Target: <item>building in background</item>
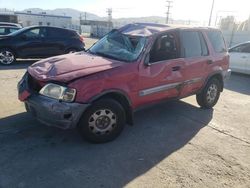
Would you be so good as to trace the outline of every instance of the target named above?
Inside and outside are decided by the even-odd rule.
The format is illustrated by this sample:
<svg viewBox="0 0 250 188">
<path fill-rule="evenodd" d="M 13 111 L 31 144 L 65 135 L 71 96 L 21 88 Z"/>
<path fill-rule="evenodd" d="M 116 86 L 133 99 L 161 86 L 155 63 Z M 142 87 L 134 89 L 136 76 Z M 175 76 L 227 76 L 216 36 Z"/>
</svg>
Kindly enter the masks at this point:
<svg viewBox="0 0 250 188">
<path fill-rule="evenodd" d="M 234 16 L 228 16 L 226 17 L 221 19 L 220 22 L 220 26 L 219 26 L 222 31 L 224 35 L 224 37 L 229 47 L 230 47 L 239 43 L 250 41 L 250 18 L 242 22 L 236 22 Z"/>
<path fill-rule="evenodd" d="M 84 34 L 85 33 L 89 32 L 91 37 L 95 37 L 99 38 L 102 37 L 113 29 L 113 23 L 109 20 L 110 21 L 105 21 L 87 20 L 80 20 L 81 30 Z"/>
<path fill-rule="evenodd" d="M 60 15 L 47 14 L 46 12 L 36 13 L 34 13 L 30 11 L 25 12 L 19 11 L 4 11 L 0 12 L 0 22 L 7 22 L 18 23 L 22 25 L 24 27 L 37 25 L 42 26 L 51 26 L 64 28 L 73 29 L 79 31 L 80 27 L 79 24 L 72 24 L 72 17 L 68 16 Z"/>
<path fill-rule="evenodd" d="M 0 11 L 0 22 L 7 22 L 14 23 L 18 23 L 18 19 L 17 15 L 15 15 L 10 12 L 5 12 L 1 13 Z"/>
<path fill-rule="evenodd" d="M 66 28 L 71 28 L 72 23 L 72 19 L 70 16 L 52 15 L 46 14 L 46 12 L 37 13 L 33 13 L 30 11 L 26 11 L 28 12 L 14 12 L 14 15 L 17 15 L 18 19 L 18 22 L 24 26 L 24 27 L 29 26 L 35 25 L 44 26 L 52 26 Z"/>
</svg>

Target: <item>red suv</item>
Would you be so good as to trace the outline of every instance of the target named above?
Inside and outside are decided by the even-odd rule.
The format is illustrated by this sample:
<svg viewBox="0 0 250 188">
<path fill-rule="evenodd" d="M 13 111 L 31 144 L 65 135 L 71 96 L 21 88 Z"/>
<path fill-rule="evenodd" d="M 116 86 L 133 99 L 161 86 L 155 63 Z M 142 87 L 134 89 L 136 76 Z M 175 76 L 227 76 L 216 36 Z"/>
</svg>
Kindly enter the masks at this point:
<svg viewBox="0 0 250 188">
<path fill-rule="evenodd" d="M 173 27 L 165 25 L 136 23 L 127 25 L 117 30 L 113 30 L 92 46 L 88 51 L 53 57 L 39 61 L 29 67 L 27 72 L 18 85 L 19 99 L 25 102 L 26 109 L 30 112 L 40 121 L 45 124 L 66 129 L 78 127 L 86 140 L 97 143 L 107 142 L 116 138 L 124 128 L 125 123 L 133 124 L 133 112 L 140 107 L 165 100 L 178 99 L 196 94 L 198 104 L 204 108 L 211 108 L 216 104 L 223 89 L 225 79 L 230 76 L 229 63 L 229 55 L 222 34 L 219 30 L 210 28 L 197 28 Z"/>
</svg>

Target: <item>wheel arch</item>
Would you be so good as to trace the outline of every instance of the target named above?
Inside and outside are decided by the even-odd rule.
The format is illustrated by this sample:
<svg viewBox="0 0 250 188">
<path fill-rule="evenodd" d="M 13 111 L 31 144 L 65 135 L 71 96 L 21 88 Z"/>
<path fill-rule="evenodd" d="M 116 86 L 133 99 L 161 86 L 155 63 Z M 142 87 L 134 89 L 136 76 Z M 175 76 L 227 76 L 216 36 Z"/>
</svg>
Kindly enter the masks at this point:
<svg viewBox="0 0 250 188">
<path fill-rule="evenodd" d="M 96 101 L 100 100 L 104 98 L 110 98 L 116 101 L 120 104 L 121 104 L 125 111 L 126 115 L 126 121 L 129 125 L 133 125 L 133 114 L 132 105 L 131 101 L 129 97 L 125 92 L 118 90 L 109 90 L 101 93 L 90 99 L 90 103 L 92 103 Z"/>
<path fill-rule="evenodd" d="M 4 47 L 0 47 L 0 50 L 5 49 L 11 50 L 14 54 L 17 59 L 18 55 L 17 51 L 13 48 L 9 46 L 2 46 Z"/>
<path fill-rule="evenodd" d="M 208 78 L 206 80 L 204 85 L 202 89 L 205 87 L 210 80 L 215 78 L 216 79 L 221 83 L 221 86 L 220 91 L 222 92 L 224 88 L 224 81 L 222 72 L 218 72 L 214 73 L 208 76 Z"/>
</svg>

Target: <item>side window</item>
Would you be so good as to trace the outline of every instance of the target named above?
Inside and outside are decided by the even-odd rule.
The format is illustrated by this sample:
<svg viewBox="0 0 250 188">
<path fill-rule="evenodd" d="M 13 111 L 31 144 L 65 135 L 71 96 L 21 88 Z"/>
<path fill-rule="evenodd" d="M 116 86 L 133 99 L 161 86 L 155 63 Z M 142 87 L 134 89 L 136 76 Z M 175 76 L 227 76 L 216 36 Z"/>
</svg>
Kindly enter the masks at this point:
<svg viewBox="0 0 250 188">
<path fill-rule="evenodd" d="M 201 45 L 202 52 L 202 56 L 208 56 L 209 54 L 207 44 L 202 33 L 199 33 Z"/>
<path fill-rule="evenodd" d="M 6 33 L 5 28 L 0 28 L 0 35 L 4 35 Z"/>
<path fill-rule="evenodd" d="M 239 45 L 235 47 L 230 49 L 229 52 L 235 52 L 242 53 L 243 51 L 247 46 L 247 44 L 243 44 Z"/>
<path fill-rule="evenodd" d="M 250 53 L 250 44 L 246 44 L 244 48 L 242 50 L 243 53 Z"/>
<path fill-rule="evenodd" d="M 176 37 L 174 34 L 170 33 L 169 34 L 165 34 L 157 38 L 150 52 L 150 58 L 149 62 L 152 63 L 160 61 L 168 60 L 173 59 L 179 58 L 178 54 Z"/>
<path fill-rule="evenodd" d="M 42 38 L 46 36 L 46 29 L 44 28 L 34 28 L 36 29 L 31 29 L 26 32 L 25 32 L 22 34 L 26 36 L 26 37 L 31 39 L 36 38 Z"/>
<path fill-rule="evenodd" d="M 71 33 L 72 32 L 67 30 L 62 29 L 58 30 L 58 31 L 61 36 L 62 37 L 69 38 L 73 36 L 73 34 Z"/>
<path fill-rule="evenodd" d="M 201 37 L 199 32 L 195 31 L 183 31 L 181 32 L 181 36 L 182 52 L 183 50 L 182 56 L 185 57 L 189 58 L 190 57 L 196 57 L 203 56 L 202 43 Z M 204 40 L 203 42 L 205 42 Z"/>
<path fill-rule="evenodd" d="M 8 29 L 10 30 L 10 33 L 17 31 L 19 29 L 13 28 Z"/>
<path fill-rule="evenodd" d="M 24 35 L 28 38 L 38 38 L 39 37 L 40 29 L 36 28 L 37 29 L 33 29 L 29 30 L 22 35 Z"/>
<path fill-rule="evenodd" d="M 57 34 L 59 33 L 58 30 L 58 29 L 53 28 L 49 28 L 48 31 L 48 36 L 51 38 L 58 38 L 61 36 Z"/>
<path fill-rule="evenodd" d="M 223 37 L 222 33 L 219 31 L 207 31 L 207 35 L 215 51 L 215 52 L 220 53 L 226 52 L 227 51 L 225 43 Z"/>
</svg>

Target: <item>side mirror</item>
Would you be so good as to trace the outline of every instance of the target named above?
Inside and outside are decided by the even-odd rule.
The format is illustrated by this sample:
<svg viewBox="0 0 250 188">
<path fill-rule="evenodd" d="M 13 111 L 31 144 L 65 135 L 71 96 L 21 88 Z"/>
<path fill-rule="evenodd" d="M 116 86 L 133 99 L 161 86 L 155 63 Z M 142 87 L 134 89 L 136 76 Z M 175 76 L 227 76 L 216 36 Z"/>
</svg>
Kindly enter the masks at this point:
<svg viewBox="0 0 250 188">
<path fill-rule="evenodd" d="M 151 65 L 150 62 L 150 54 L 148 53 L 145 58 L 144 61 L 144 65 L 146 66 L 150 66 Z"/>
</svg>

